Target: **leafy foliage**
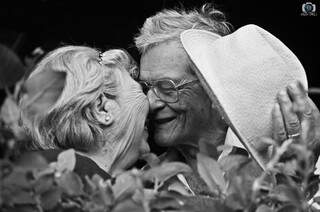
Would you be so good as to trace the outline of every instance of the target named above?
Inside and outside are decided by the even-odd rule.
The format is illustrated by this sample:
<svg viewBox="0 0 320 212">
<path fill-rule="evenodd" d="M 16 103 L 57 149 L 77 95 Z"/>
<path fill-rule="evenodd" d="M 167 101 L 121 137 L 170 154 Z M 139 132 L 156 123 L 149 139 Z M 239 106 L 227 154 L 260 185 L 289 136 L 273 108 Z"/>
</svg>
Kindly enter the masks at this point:
<svg viewBox="0 0 320 212">
<path fill-rule="evenodd" d="M 253 160 L 245 156 L 239 155 L 231 155 L 225 156 L 218 161 L 213 161 L 213 159 L 199 155 L 198 160 L 198 169 L 200 174 L 205 180 L 211 190 L 219 195 L 219 199 L 235 211 L 289 211 L 319 211 L 313 205 L 319 202 L 319 198 L 314 196 L 319 188 L 319 176 L 314 174 L 315 168 L 313 153 L 303 141 L 293 143 L 293 139 L 289 139 L 280 146 L 276 146 L 274 150 L 274 154 L 267 166 L 267 170 L 261 170 Z M 221 176 L 222 174 L 226 184 L 222 181 Z M 226 189 L 222 185 L 227 185 Z"/>
<path fill-rule="evenodd" d="M 1 44 L 0 45 L 0 58 L 1 62 L 0 67 L 0 77 L 1 75 L 0 82 L 0 89 L 14 85 L 24 74 L 25 70 L 25 68 L 16 53 L 9 48 Z"/>
<path fill-rule="evenodd" d="M 154 207 L 159 208 L 159 201 L 165 202 L 169 205 L 174 204 L 180 206 L 176 199 L 177 193 L 174 198 L 167 193 L 161 193 L 157 191 L 159 184 L 163 184 L 165 180 L 177 173 L 182 173 L 186 171 L 190 171 L 190 168 L 184 164 L 176 162 L 163 164 L 156 169 L 156 168 L 145 171 L 134 169 L 121 173 L 114 179 L 105 180 L 97 174 L 90 178 L 86 176 L 83 181 L 73 170 L 76 161 L 75 152 L 71 149 L 60 153 L 57 161 L 49 164 L 45 162 L 45 159 L 37 152 L 28 155 L 29 160 L 21 166 L 8 160 L 1 160 L 1 200 L 0 200 L 2 211 L 14 211 L 22 208 L 32 211 L 133 211 L 150 211 Z M 153 189 L 147 189 L 144 185 L 146 181 L 154 183 Z M 161 173 L 160 170 L 165 166 L 165 171 Z M 32 163 L 36 160 L 43 162 L 38 163 Z"/>
<path fill-rule="evenodd" d="M 149 169 L 133 169 L 120 173 L 113 178 L 105 180 L 97 174 L 90 177 L 81 178 L 74 170 L 76 162 L 75 151 L 71 149 L 63 152 L 59 155 L 56 162 L 48 163 L 41 154 L 34 152 L 27 152 L 22 154 L 21 146 L 30 142 L 18 123 L 20 110 L 17 103 L 18 95 L 21 91 L 21 80 L 16 77 L 5 76 L 9 79 L 8 84 L 2 83 L 0 87 L 6 87 L 7 97 L 1 108 L 0 135 L 1 156 L 0 161 L 0 177 L 1 185 L 0 205 L 1 211 L 74 211 L 93 212 L 108 211 L 112 212 L 139 211 L 153 212 L 169 210 L 174 211 L 198 212 L 211 211 L 233 211 L 262 212 L 275 211 L 279 212 L 300 211 L 319 211 L 314 206 L 320 203 L 320 197 L 313 197 L 319 189 L 319 176 L 314 174 L 315 160 L 307 141 L 302 140 L 294 141 L 290 139 L 277 146 L 275 144 L 273 153 L 264 171 L 250 158 L 246 156 L 233 154 L 224 156 L 217 161 L 211 157 L 217 155 L 217 150 L 205 147 L 197 156 L 197 166 L 198 172 L 215 197 L 203 196 L 187 196 L 175 191 L 166 191 L 163 186 L 172 178 L 180 174 L 191 172 L 191 168 L 184 163 L 176 162 L 161 162 L 155 154 L 146 155 L 145 159 L 148 164 Z M 35 100 L 42 101 L 43 108 L 50 101 L 54 101 L 59 94 L 53 93 L 39 98 L 37 85 L 32 83 L 26 89 L 34 89 Z M 23 70 L 31 70 L 35 64 L 37 58 L 29 58 Z M 39 75 L 49 91 L 51 85 L 62 87 L 57 84 L 49 84 L 51 77 Z M 65 76 L 51 76 L 59 81 Z M 1 69 L 1 75 L 10 73 L 5 70 Z M 14 90 L 12 94 L 8 87 L 14 85 Z M 219 147 L 219 151 L 227 148 Z M 20 159 L 16 160 L 18 154 Z"/>
</svg>

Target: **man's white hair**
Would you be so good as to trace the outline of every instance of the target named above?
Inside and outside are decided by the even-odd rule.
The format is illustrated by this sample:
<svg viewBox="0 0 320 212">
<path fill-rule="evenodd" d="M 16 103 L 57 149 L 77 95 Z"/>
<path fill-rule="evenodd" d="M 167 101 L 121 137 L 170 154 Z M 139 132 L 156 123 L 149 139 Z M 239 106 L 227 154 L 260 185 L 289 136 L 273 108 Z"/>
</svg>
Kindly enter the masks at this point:
<svg viewBox="0 0 320 212">
<path fill-rule="evenodd" d="M 188 11 L 181 9 L 177 10 L 167 9 L 159 12 L 153 16 L 149 17 L 144 23 L 143 27 L 140 29 L 140 33 L 135 37 L 135 43 L 141 54 L 143 54 L 151 48 L 161 43 L 170 41 L 175 40 L 180 42 L 179 36 L 184 30 L 191 29 L 201 29 L 213 32 L 218 34 L 222 36 L 226 35 L 230 33 L 232 28 L 231 24 L 227 22 L 224 13 L 216 9 L 210 4 L 204 4 L 200 10 L 192 10 Z"/>
</svg>

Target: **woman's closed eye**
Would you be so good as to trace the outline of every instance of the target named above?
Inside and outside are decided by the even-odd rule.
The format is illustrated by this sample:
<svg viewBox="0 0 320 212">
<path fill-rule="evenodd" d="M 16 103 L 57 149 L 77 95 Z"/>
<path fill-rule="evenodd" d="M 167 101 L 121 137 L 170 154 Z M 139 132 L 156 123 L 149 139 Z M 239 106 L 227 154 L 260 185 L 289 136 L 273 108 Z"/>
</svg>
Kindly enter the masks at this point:
<svg viewBox="0 0 320 212">
<path fill-rule="evenodd" d="M 103 96 L 109 99 L 115 99 L 116 97 L 116 95 L 105 92 L 103 92 Z"/>
</svg>

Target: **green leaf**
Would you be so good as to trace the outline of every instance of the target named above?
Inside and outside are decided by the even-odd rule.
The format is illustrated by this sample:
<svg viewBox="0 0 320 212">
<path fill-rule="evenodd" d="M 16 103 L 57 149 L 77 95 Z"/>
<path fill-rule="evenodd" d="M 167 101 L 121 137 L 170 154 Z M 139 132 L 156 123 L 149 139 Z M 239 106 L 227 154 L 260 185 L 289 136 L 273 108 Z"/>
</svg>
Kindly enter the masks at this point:
<svg viewBox="0 0 320 212">
<path fill-rule="evenodd" d="M 284 174 L 294 176 L 296 173 L 297 168 L 298 168 L 297 164 L 297 160 L 289 160 L 291 161 L 287 161 L 284 163 L 280 162 L 275 165 L 275 166 L 279 171 L 280 172 Z"/>
<path fill-rule="evenodd" d="M 117 199 L 121 199 L 127 196 L 131 195 L 138 189 L 142 189 L 143 187 L 141 180 L 137 177 L 135 173 L 138 170 L 131 170 L 133 171 L 128 171 L 121 174 L 117 176 L 114 185 L 112 185 L 112 190 L 115 198 Z"/>
<path fill-rule="evenodd" d="M 91 179 L 91 181 L 95 186 L 99 186 L 102 184 L 100 183 L 104 181 L 102 177 L 100 175 L 96 174 L 94 174 Z"/>
<path fill-rule="evenodd" d="M 0 160 L 0 171 L 1 169 L 0 176 L 0 181 L 2 182 L 1 180 L 11 174 L 14 168 L 12 163 L 6 160 Z"/>
<path fill-rule="evenodd" d="M 15 168 L 6 178 L 1 181 L 2 185 L 6 185 L 7 187 L 11 186 L 15 186 L 22 189 L 30 189 L 32 185 L 30 180 L 27 177 L 27 170 L 20 168 L 15 167 Z"/>
<path fill-rule="evenodd" d="M 66 73 L 61 71 L 48 69 L 35 74 L 30 78 L 28 78 L 22 88 L 20 101 L 21 105 L 25 110 L 24 113 L 30 117 L 33 117 L 44 113 L 54 105 L 59 98 L 63 90 L 65 85 Z"/>
<path fill-rule="evenodd" d="M 199 142 L 199 152 L 210 157 L 214 158 L 218 158 L 219 155 L 216 144 L 202 140 L 200 141 Z"/>
<path fill-rule="evenodd" d="M 235 210 L 241 210 L 245 208 L 246 206 L 243 202 L 241 195 L 238 193 L 232 193 L 227 196 L 225 201 L 227 206 L 228 206 Z"/>
<path fill-rule="evenodd" d="M 305 196 L 308 201 L 310 199 L 318 192 L 319 188 L 319 179 L 315 179 L 317 180 L 314 180 L 310 182 L 305 190 Z"/>
<path fill-rule="evenodd" d="M 0 89 L 2 89 L 5 87 L 9 87 L 13 85 L 20 79 L 21 79 L 25 72 L 25 68 L 22 63 L 21 61 L 14 51 L 1 44 L 0 45 L 0 62 L 1 60 L 0 67 L 0 77 L 1 75 L 0 82 Z"/>
<path fill-rule="evenodd" d="M 224 145 L 220 145 L 216 147 L 217 151 L 220 152 L 227 151 L 231 151 L 229 150 L 233 148 L 233 146 L 225 144 Z"/>
<path fill-rule="evenodd" d="M 14 193 L 10 194 L 12 195 L 12 202 L 15 204 L 36 204 L 36 201 L 32 194 L 33 193 L 29 191 L 25 191 L 21 189 L 17 189 Z"/>
<path fill-rule="evenodd" d="M 236 212 L 226 204 L 220 200 L 219 199 L 211 198 L 204 196 L 188 196 L 185 201 L 183 201 L 185 204 L 182 209 L 181 211 L 200 212 Z"/>
<path fill-rule="evenodd" d="M 190 195 L 190 193 L 186 190 L 185 185 L 184 186 L 181 182 L 177 181 L 175 181 L 171 183 L 170 181 L 170 184 L 167 189 L 169 191 L 173 191 L 183 195 Z"/>
<path fill-rule="evenodd" d="M 112 206 L 114 202 L 114 198 L 112 194 L 113 193 L 105 192 L 103 189 L 99 188 L 98 187 L 98 191 L 91 195 L 91 202 L 100 207 L 104 207 L 103 208 Z"/>
<path fill-rule="evenodd" d="M 31 169 L 35 171 L 37 170 L 41 170 L 40 171 L 48 167 L 48 164 L 46 160 L 40 153 L 36 152 L 25 152 L 15 161 L 15 165 L 28 169 Z"/>
<path fill-rule="evenodd" d="M 34 177 L 37 179 L 41 178 L 41 177 L 49 175 L 53 175 L 55 172 L 56 171 L 55 167 L 56 162 L 53 162 L 49 164 L 50 165 L 45 168 L 45 169 L 34 172 Z"/>
<path fill-rule="evenodd" d="M 1 119 L 6 125 L 13 133 L 17 139 L 22 140 L 26 138 L 26 136 L 25 132 L 23 128 L 19 126 L 20 113 L 20 109 L 17 104 L 17 103 L 13 98 L 12 96 L 8 96 L 3 103 L 0 111 L 0 115 Z"/>
<path fill-rule="evenodd" d="M 151 200 L 155 198 L 155 196 L 157 193 L 158 192 L 153 189 L 136 189 L 132 197 L 131 197 L 135 202 L 143 205 L 144 209 L 144 211 L 150 211 L 150 204 Z"/>
<path fill-rule="evenodd" d="M 248 157 L 241 155 L 228 155 L 219 159 L 218 163 L 220 166 L 222 170 L 226 171 L 230 171 L 232 169 L 236 169 L 244 163 L 248 161 L 249 160 Z"/>
<path fill-rule="evenodd" d="M 5 204 L 36 204 L 36 201 L 31 191 L 27 191 L 17 187 L 15 188 L 11 188 L 10 191 L 8 189 L 5 193 Z"/>
<path fill-rule="evenodd" d="M 149 167 L 154 167 L 160 164 L 160 160 L 156 154 L 152 153 L 146 153 L 148 154 L 144 154 L 142 157 L 142 159 L 146 161 Z"/>
<path fill-rule="evenodd" d="M 49 190 L 41 194 L 40 199 L 41 205 L 44 210 L 49 210 L 54 208 L 59 202 L 61 198 L 62 192 L 62 190 L 58 187 L 55 186 Z"/>
<path fill-rule="evenodd" d="M 73 149 L 69 149 L 69 150 L 64 151 L 59 154 L 58 157 L 56 167 L 59 172 L 69 171 L 73 171 L 73 170 L 75 166 L 76 161 L 75 152 Z"/>
<path fill-rule="evenodd" d="M 84 191 L 90 195 L 92 194 L 96 191 L 97 187 L 93 181 L 87 176 L 85 176 L 84 187 Z"/>
<path fill-rule="evenodd" d="M 179 210 L 185 203 L 181 200 L 180 199 L 168 196 L 164 196 L 156 198 L 151 201 L 150 206 L 153 210 L 163 211 L 168 210 Z"/>
<path fill-rule="evenodd" d="M 199 153 L 197 155 L 197 165 L 198 171 L 203 180 L 205 181 L 211 191 L 215 193 L 219 193 L 221 192 L 225 193 L 227 189 L 227 187 L 226 183 L 224 179 L 223 172 L 218 163 L 218 162 L 211 158 L 203 154 Z M 217 190 L 218 187 L 218 192 Z"/>
<path fill-rule="evenodd" d="M 301 209 L 293 205 L 285 205 L 283 206 L 276 211 L 279 212 L 300 212 L 303 210 L 299 210 Z"/>
<path fill-rule="evenodd" d="M 252 187 L 254 180 L 262 175 L 261 169 L 257 163 L 254 160 L 250 159 L 239 166 L 239 168 L 228 171 L 225 175 L 228 180 L 228 193 L 231 193 L 235 191 L 240 195 L 243 202 L 247 202 L 248 201 L 252 191 Z"/>
<path fill-rule="evenodd" d="M 263 204 L 264 205 L 260 205 L 256 210 L 256 212 L 272 212 L 273 210 L 267 206 Z"/>
<path fill-rule="evenodd" d="M 104 187 L 99 186 L 98 189 L 99 190 L 98 194 L 99 194 L 102 201 L 105 206 L 110 206 L 114 203 L 115 199 L 115 197 L 114 197 L 112 189 L 108 186 Z"/>
<path fill-rule="evenodd" d="M 104 181 L 102 177 L 96 174 L 91 178 L 91 179 L 86 176 L 86 187 L 85 192 L 86 190 L 88 194 L 92 196 L 92 201 L 98 205 L 102 205 L 103 207 L 107 206 L 111 206 L 114 202 L 115 200 L 112 189 L 110 186 L 110 182 L 106 181 Z"/>
<path fill-rule="evenodd" d="M 35 205 L 25 204 L 21 204 L 23 205 L 16 205 L 13 207 L 6 209 L 3 210 L 3 212 L 37 212 L 41 211 L 38 209 L 40 208 Z"/>
<path fill-rule="evenodd" d="M 69 195 L 81 195 L 83 192 L 83 184 L 80 177 L 75 173 L 71 172 L 66 172 L 56 179 L 56 180 L 59 186 L 60 187 L 61 187 L 64 192 L 65 193 Z"/>
<path fill-rule="evenodd" d="M 142 205 L 135 202 L 131 199 L 127 198 L 129 199 L 124 200 L 120 202 L 116 205 L 114 207 L 111 212 L 143 212 L 145 211 Z"/>
<path fill-rule="evenodd" d="M 53 185 L 54 181 L 53 175 L 45 175 L 47 176 L 43 176 L 36 181 L 34 187 L 35 193 L 37 194 L 41 194 L 49 190 L 50 190 Z"/>
<path fill-rule="evenodd" d="M 299 191 L 298 192 L 298 188 L 291 187 L 284 185 L 277 185 L 269 196 L 272 198 L 276 199 L 277 201 L 284 202 L 290 202 L 294 204 L 300 204 L 302 197 Z"/>
<path fill-rule="evenodd" d="M 164 163 L 163 163 L 159 166 L 157 166 L 143 172 L 142 179 L 146 181 L 150 181 L 153 182 L 156 180 L 161 184 L 172 177 L 180 173 L 187 173 L 192 172 L 191 168 L 187 165 L 183 163 L 179 162 L 166 162 Z"/>
</svg>

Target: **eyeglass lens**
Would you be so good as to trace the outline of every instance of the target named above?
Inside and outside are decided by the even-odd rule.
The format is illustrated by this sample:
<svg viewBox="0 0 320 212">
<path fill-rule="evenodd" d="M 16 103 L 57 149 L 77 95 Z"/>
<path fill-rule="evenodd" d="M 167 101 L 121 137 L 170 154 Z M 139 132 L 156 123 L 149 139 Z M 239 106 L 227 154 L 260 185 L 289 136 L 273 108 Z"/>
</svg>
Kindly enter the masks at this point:
<svg viewBox="0 0 320 212">
<path fill-rule="evenodd" d="M 168 102 L 173 102 L 177 101 L 178 93 L 177 89 L 176 89 L 175 85 L 172 81 L 166 80 L 160 80 L 159 82 L 158 80 L 154 88 L 154 89 L 156 93 L 159 97 L 161 99 Z"/>
<path fill-rule="evenodd" d="M 178 92 L 176 88 L 175 89 L 175 85 L 172 81 L 168 80 L 161 80 L 154 82 L 154 84 L 151 84 L 145 81 L 142 81 L 140 82 L 142 89 L 145 94 L 147 94 L 150 89 L 152 89 L 156 96 L 160 98 L 162 100 L 166 102 L 176 102 L 178 98 Z"/>
</svg>

